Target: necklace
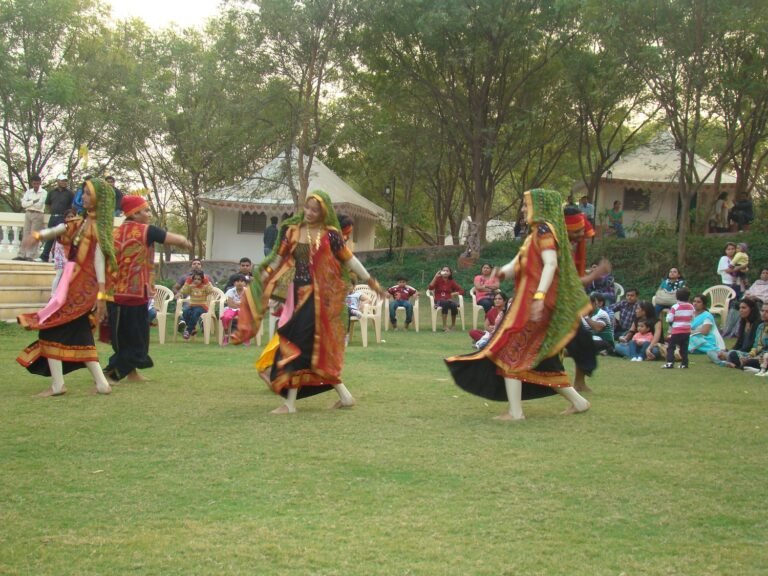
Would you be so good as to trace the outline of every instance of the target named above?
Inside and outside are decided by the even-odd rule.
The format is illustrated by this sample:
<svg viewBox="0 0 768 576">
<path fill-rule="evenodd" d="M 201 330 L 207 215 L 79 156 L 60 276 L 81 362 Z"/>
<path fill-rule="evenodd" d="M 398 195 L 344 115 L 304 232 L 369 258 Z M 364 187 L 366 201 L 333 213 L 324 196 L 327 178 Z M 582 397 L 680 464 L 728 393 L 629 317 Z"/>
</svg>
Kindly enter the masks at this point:
<svg viewBox="0 0 768 576">
<path fill-rule="evenodd" d="M 312 232 L 313 228 L 307 226 L 307 237 L 309 241 L 310 248 L 315 248 L 311 251 L 315 252 L 319 251 L 323 228 L 314 228 L 317 232 L 316 236 L 313 237 Z"/>
</svg>

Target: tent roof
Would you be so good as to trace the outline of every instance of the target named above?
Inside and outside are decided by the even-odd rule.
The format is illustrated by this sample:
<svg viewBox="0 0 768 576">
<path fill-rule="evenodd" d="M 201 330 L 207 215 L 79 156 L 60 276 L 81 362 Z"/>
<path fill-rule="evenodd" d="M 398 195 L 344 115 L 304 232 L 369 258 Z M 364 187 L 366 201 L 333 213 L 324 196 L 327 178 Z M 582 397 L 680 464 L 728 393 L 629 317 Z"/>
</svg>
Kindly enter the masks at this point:
<svg viewBox="0 0 768 576">
<path fill-rule="evenodd" d="M 676 148 L 674 137 L 668 132 L 663 132 L 647 144 L 636 149 L 621 157 L 610 169 L 612 180 L 648 183 L 655 183 L 659 185 L 675 184 L 679 181 L 680 151 Z M 715 171 L 710 172 L 712 165 L 695 155 L 695 172 L 699 178 L 705 178 L 704 185 L 715 185 Z M 721 188 L 736 184 L 736 177 L 724 172 L 721 176 Z M 606 171 L 602 179 L 608 180 Z"/>
<path fill-rule="evenodd" d="M 294 211 L 293 199 L 287 181 L 285 154 L 274 159 L 252 175 L 238 183 L 204 193 L 201 197 L 202 203 L 207 206 L 240 212 L 263 212 L 270 216 Z M 309 180 L 309 190 L 324 190 L 329 196 L 337 213 L 346 214 L 354 218 L 388 219 L 388 212 L 361 195 L 345 182 L 321 161 L 314 157 Z M 297 181 L 297 152 L 294 148 L 291 160 L 294 180 Z"/>
</svg>

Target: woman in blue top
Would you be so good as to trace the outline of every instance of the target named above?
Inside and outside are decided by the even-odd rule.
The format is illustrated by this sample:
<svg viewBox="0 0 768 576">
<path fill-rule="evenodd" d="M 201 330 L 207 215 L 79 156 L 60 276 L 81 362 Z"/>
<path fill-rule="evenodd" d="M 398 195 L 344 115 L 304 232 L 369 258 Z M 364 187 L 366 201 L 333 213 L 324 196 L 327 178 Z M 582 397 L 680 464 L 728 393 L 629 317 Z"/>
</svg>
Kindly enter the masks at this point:
<svg viewBox="0 0 768 576">
<path fill-rule="evenodd" d="M 705 354 L 711 351 L 725 350 L 725 343 L 717 327 L 714 317 L 706 308 L 706 297 L 703 295 L 696 295 L 692 301 L 695 311 L 695 315 L 691 325 L 691 334 L 689 342 L 689 353 L 694 354 Z"/>
</svg>

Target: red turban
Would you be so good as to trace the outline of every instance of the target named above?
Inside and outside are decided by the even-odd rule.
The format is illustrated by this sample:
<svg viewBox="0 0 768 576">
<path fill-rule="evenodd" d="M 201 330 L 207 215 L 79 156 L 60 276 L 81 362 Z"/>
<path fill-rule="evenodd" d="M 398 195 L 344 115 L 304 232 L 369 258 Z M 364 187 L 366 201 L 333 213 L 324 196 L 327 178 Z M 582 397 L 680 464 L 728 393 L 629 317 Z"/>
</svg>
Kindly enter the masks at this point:
<svg viewBox="0 0 768 576">
<path fill-rule="evenodd" d="M 144 209 L 144 208 L 148 207 L 148 203 L 144 197 L 135 195 L 125 195 L 122 200 L 121 207 L 125 217 L 129 217 Z"/>
</svg>

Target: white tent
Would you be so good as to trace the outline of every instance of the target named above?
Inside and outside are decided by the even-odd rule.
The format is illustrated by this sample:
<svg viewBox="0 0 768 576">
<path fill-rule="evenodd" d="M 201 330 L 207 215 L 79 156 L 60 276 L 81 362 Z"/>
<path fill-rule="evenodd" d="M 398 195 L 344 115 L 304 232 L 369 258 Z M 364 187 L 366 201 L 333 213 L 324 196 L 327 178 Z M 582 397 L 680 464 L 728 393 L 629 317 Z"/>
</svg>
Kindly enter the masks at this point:
<svg viewBox="0 0 768 576">
<path fill-rule="evenodd" d="M 272 215 L 281 220 L 294 212 L 293 200 L 288 182 L 288 171 L 286 167 L 286 156 L 282 155 L 273 160 L 251 176 L 235 184 L 205 193 L 201 198 L 201 203 L 208 209 L 208 226 L 206 259 L 223 260 L 236 260 L 243 256 L 258 260 L 263 254 L 263 233 Z M 376 222 L 380 220 L 389 222 L 389 213 L 357 192 L 317 158 L 313 158 L 308 191 L 320 189 L 329 195 L 337 214 L 345 214 L 353 218 L 355 222 L 353 240 L 356 249 L 369 250 L 374 248 Z M 294 151 L 291 173 L 298 189 L 298 180 L 296 154 Z"/>
</svg>

